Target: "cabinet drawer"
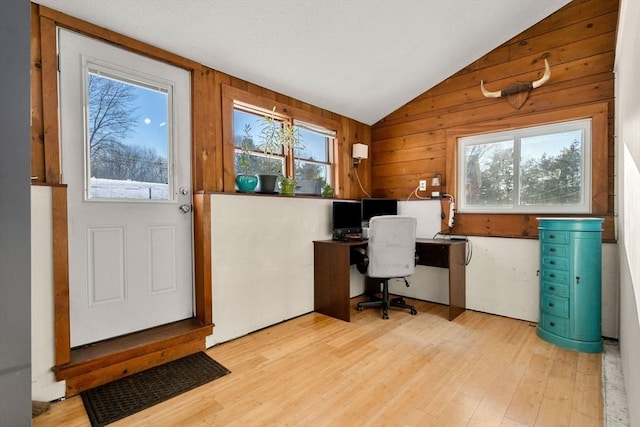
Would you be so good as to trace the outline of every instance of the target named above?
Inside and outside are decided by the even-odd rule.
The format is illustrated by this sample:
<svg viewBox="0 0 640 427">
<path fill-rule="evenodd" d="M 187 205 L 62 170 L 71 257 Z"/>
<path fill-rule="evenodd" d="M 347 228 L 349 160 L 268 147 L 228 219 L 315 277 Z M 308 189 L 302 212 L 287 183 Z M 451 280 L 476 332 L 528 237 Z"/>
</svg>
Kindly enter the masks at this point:
<svg viewBox="0 0 640 427">
<path fill-rule="evenodd" d="M 569 262 L 568 258 L 557 257 L 551 256 L 543 256 L 542 263 L 543 266 L 558 269 L 565 270 L 569 271 Z"/>
<path fill-rule="evenodd" d="M 568 246 L 564 245 L 559 245 L 548 243 L 542 243 L 542 251 L 543 255 L 562 256 L 568 256 Z"/>
<path fill-rule="evenodd" d="M 541 310 L 545 312 L 559 317 L 568 318 L 569 312 L 569 302 L 568 298 L 562 297 L 544 292 L 543 291 L 541 298 Z"/>
<path fill-rule="evenodd" d="M 554 334 L 561 336 L 566 337 L 568 333 L 568 325 L 569 327 L 568 319 L 560 318 L 544 312 L 541 313 L 540 323 L 543 329 Z"/>
<path fill-rule="evenodd" d="M 563 271 L 550 268 L 543 268 L 542 273 L 542 277 L 544 280 L 548 280 L 565 284 L 568 284 L 569 276 L 567 271 Z"/>
<path fill-rule="evenodd" d="M 543 281 L 542 286 L 544 292 L 558 296 L 569 297 L 569 289 L 568 285 L 551 282 Z"/>
<path fill-rule="evenodd" d="M 544 243 L 561 243 L 565 244 L 569 242 L 569 232 L 563 231 L 558 231 L 542 230 L 540 233 L 540 240 Z"/>
</svg>

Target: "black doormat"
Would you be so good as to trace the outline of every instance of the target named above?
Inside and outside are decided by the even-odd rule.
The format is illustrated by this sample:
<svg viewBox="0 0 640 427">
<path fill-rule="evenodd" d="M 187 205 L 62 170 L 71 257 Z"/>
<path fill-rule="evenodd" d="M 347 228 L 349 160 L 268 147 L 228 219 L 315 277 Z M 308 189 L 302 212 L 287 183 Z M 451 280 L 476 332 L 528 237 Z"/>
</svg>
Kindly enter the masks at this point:
<svg viewBox="0 0 640 427">
<path fill-rule="evenodd" d="M 195 354 L 158 366 L 80 393 L 92 427 L 101 427 L 138 412 L 230 373 L 230 371 L 202 352 Z"/>
</svg>

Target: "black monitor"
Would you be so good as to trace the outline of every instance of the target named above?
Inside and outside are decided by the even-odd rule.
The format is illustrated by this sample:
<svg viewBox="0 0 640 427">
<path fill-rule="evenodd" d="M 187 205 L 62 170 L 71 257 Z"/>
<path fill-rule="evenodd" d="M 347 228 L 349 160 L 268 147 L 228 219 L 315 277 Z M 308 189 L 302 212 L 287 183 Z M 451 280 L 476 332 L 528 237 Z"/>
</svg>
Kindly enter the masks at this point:
<svg viewBox="0 0 640 427">
<path fill-rule="evenodd" d="M 398 211 L 398 203 L 397 199 L 385 198 L 365 198 L 361 200 L 362 206 L 362 220 L 366 225 L 372 217 L 383 215 L 397 215 Z"/>
<path fill-rule="evenodd" d="M 362 217 L 361 216 L 361 203 L 356 201 L 333 201 L 333 219 L 332 226 L 334 235 L 343 235 L 361 232 Z"/>
</svg>

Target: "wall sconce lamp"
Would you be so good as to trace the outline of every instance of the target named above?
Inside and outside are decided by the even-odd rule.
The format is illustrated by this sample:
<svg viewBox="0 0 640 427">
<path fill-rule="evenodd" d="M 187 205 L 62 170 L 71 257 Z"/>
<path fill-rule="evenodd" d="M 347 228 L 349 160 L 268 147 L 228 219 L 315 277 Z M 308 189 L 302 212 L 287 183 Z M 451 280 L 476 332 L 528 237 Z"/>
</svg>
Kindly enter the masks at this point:
<svg viewBox="0 0 640 427">
<path fill-rule="evenodd" d="M 353 167 L 357 167 L 362 159 L 367 159 L 368 157 L 368 146 L 364 144 L 359 143 L 355 143 L 352 147 Z"/>
<path fill-rule="evenodd" d="M 431 186 L 434 187 L 439 187 L 438 191 L 432 191 L 431 196 L 433 198 L 437 198 L 441 197 L 442 193 L 442 180 L 443 178 L 441 173 L 435 173 L 432 178 L 431 182 Z"/>
</svg>

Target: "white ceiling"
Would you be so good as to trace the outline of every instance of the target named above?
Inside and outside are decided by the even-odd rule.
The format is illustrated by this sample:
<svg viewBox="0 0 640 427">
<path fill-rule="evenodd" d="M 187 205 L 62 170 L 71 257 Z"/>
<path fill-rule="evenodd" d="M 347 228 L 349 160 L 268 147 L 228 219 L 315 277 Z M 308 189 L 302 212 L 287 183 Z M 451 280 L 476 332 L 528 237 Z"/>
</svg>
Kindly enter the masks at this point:
<svg viewBox="0 0 640 427">
<path fill-rule="evenodd" d="M 223 72 L 367 124 L 372 124 L 568 3 L 567 0 L 235 0 L 35 0 L 35 2 L 161 48 Z"/>
</svg>

